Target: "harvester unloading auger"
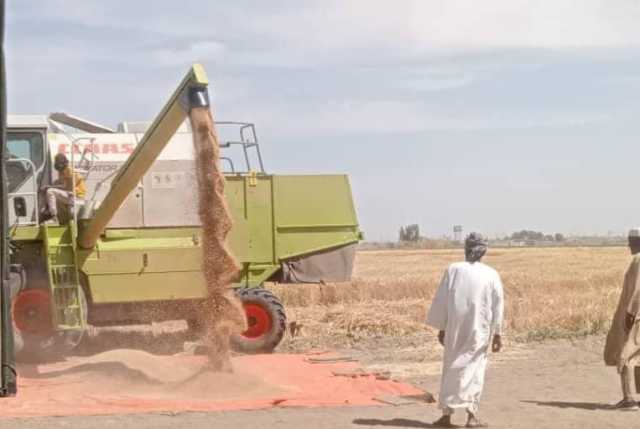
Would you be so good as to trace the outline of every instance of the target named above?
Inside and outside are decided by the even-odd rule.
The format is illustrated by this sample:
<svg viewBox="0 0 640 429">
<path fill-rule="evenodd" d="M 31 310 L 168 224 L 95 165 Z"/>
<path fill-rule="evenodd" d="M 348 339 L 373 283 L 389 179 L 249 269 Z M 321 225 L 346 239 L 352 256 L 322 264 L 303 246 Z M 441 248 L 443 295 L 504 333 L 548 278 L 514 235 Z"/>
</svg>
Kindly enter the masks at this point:
<svg viewBox="0 0 640 429">
<path fill-rule="evenodd" d="M 219 148 L 207 90 L 208 79 L 202 66 L 195 64 L 145 134 L 141 141 L 111 183 L 110 190 L 90 220 L 79 229 L 78 242 L 82 249 L 93 249 L 109 222 L 128 196 L 135 188 L 184 121 L 188 116 L 193 130 L 193 143 L 198 191 L 198 210 L 202 231 L 202 270 L 206 284 L 207 298 L 197 306 L 196 317 L 203 324 L 206 344 L 213 369 L 222 369 L 228 366 L 229 339 L 231 335 L 241 333 L 245 327 L 244 316 L 236 297 L 229 293 L 231 284 L 237 279 L 241 268 L 226 246 L 226 238 L 232 226 L 232 221 L 224 195 L 224 178 L 220 167 Z"/>
</svg>

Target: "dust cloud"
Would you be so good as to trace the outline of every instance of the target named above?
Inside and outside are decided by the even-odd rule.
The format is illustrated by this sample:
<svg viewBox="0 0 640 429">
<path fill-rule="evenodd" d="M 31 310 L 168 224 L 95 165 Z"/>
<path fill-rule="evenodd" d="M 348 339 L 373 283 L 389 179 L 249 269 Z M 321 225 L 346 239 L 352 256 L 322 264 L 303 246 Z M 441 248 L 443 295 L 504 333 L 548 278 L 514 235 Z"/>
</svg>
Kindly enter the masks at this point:
<svg viewBox="0 0 640 429">
<path fill-rule="evenodd" d="M 63 363 L 46 365 L 21 365 L 21 376 L 41 383 L 41 393 L 45 396 L 51 394 L 58 400 L 71 400 L 74 396 L 91 395 L 96 398 L 111 398 L 116 400 L 125 396 L 129 401 L 138 399 L 142 401 L 155 400 L 231 400 L 238 399 L 249 400 L 281 394 L 285 389 L 271 384 L 252 374 L 241 369 L 233 373 L 211 371 L 201 358 L 186 355 L 160 356 L 139 350 L 125 349 L 115 349 L 84 358 L 70 358 Z"/>
</svg>

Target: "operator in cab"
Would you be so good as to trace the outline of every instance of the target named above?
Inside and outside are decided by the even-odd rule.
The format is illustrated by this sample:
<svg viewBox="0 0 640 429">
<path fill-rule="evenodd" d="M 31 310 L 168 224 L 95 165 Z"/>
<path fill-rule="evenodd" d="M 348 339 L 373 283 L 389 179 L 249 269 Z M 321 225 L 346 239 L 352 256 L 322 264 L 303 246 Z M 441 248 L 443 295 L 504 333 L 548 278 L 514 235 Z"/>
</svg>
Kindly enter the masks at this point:
<svg viewBox="0 0 640 429">
<path fill-rule="evenodd" d="M 53 184 L 53 186 L 47 188 L 46 193 L 46 201 L 49 218 L 46 223 L 55 224 L 60 224 L 59 214 L 63 211 L 66 216 L 69 212 L 69 207 L 74 205 L 76 199 L 84 199 L 86 191 L 84 179 L 77 173 L 72 171 L 68 158 L 62 153 L 58 153 L 54 159 L 54 168 L 58 174 L 58 178 Z"/>
</svg>

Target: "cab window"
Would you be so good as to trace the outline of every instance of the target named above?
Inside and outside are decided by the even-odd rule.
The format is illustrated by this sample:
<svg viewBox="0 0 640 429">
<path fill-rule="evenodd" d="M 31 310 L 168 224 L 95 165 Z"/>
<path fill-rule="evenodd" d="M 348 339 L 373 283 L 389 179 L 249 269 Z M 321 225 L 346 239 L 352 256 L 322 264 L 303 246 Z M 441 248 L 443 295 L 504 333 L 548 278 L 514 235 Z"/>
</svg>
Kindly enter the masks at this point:
<svg viewBox="0 0 640 429">
<path fill-rule="evenodd" d="M 36 169 L 38 169 L 42 166 L 44 155 L 43 145 L 44 143 L 42 134 L 35 132 L 9 132 L 7 135 L 7 149 L 11 158 L 25 158 L 31 160 L 35 165 Z"/>
<path fill-rule="evenodd" d="M 7 149 L 9 162 L 6 163 L 9 193 L 17 192 L 24 182 L 35 174 L 25 161 L 19 161 L 19 159 L 27 159 L 33 162 L 37 172 L 41 168 L 44 162 L 44 139 L 42 134 L 37 132 L 9 132 L 7 135 Z"/>
</svg>

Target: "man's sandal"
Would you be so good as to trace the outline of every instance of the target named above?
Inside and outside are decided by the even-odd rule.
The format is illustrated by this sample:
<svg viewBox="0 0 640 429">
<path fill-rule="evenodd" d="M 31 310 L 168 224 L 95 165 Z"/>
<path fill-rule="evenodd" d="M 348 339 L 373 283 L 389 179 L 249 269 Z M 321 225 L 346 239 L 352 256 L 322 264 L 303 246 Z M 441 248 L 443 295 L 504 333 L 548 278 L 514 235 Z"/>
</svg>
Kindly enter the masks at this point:
<svg viewBox="0 0 640 429">
<path fill-rule="evenodd" d="M 481 422 L 476 416 L 469 418 L 465 426 L 467 428 L 487 428 L 488 424 Z"/>
<path fill-rule="evenodd" d="M 454 428 L 458 427 L 451 422 L 451 420 L 450 416 L 442 416 L 442 417 L 434 422 L 432 423 L 433 427 L 440 428 Z"/>
<path fill-rule="evenodd" d="M 629 399 L 624 399 L 609 408 L 614 410 L 629 411 L 636 411 L 640 409 L 640 408 L 637 402 L 633 400 Z"/>
</svg>

